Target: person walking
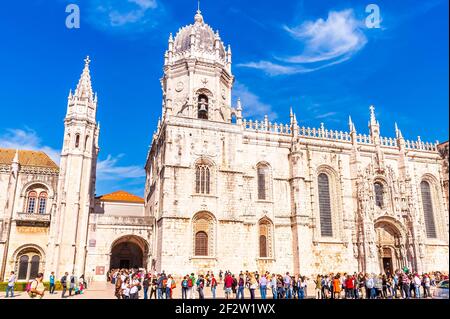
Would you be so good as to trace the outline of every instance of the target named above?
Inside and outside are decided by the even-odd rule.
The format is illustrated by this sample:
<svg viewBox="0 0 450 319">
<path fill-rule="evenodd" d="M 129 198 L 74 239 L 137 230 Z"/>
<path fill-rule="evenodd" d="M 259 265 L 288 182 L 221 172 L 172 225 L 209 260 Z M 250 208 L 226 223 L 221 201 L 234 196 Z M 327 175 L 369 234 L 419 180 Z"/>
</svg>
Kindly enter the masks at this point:
<svg viewBox="0 0 450 319">
<path fill-rule="evenodd" d="M 10 275 L 6 288 L 6 297 L 4 298 L 8 298 L 10 294 L 12 298 L 13 296 L 14 298 L 14 289 L 16 281 L 16 276 L 13 270 L 12 272 L 11 270 Z"/>
<path fill-rule="evenodd" d="M 413 281 L 415 292 L 415 298 L 416 298 L 420 299 L 421 297 L 420 292 L 420 288 L 422 284 L 422 282 L 420 278 L 419 277 L 418 273 L 415 273 L 414 278 L 413 276 Z"/>
<path fill-rule="evenodd" d="M 49 292 L 50 294 L 54 294 L 55 288 L 55 277 L 54 272 L 51 272 L 51 273 L 49 277 Z"/>
<path fill-rule="evenodd" d="M 60 280 L 60 282 L 62 287 L 62 291 L 61 298 L 66 298 L 65 295 L 67 291 L 67 285 L 69 273 L 67 272 L 66 271 L 64 275 Z"/>
<path fill-rule="evenodd" d="M 69 294 L 69 296 L 72 296 L 72 292 L 73 292 L 76 286 L 76 275 L 75 277 L 74 272 L 72 272 L 72 275 L 70 277 Z"/>
<path fill-rule="evenodd" d="M 181 281 L 182 295 L 182 299 L 187 299 L 188 287 L 188 276 L 186 276 L 188 275 L 184 276 L 182 282 Z"/>
<path fill-rule="evenodd" d="M 277 278 L 275 273 L 273 273 L 271 279 L 271 287 L 272 291 L 273 299 L 277 299 L 278 295 L 277 286 Z"/>
</svg>

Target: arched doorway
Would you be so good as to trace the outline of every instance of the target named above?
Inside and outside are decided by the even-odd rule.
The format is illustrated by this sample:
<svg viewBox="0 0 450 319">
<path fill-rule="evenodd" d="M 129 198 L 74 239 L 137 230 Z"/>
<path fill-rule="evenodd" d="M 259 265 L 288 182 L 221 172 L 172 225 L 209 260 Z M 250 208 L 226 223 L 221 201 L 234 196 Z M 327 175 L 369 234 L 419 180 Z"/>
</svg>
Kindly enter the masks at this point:
<svg viewBox="0 0 450 319">
<path fill-rule="evenodd" d="M 148 245 L 146 241 L 142 238 L 138 236 L 132 235 L 124 236 L 118 239 L 112 244 L 111 248 L 110 269 L 115 269 L 122 268 L 126 269 L 135 268 L 147 268 L 148 250 Z"/>
<path fill-rule="evenodd" d="M 380 271 L 387 274 L 391 274 L 398 269 L 403 268 L 406 264 L 406 258 L 404 248 L 405 248 L 404 239 L 400 230 L 395 224 L 385 220 L 381 220 L 375 223 L 376 241 L 378 252 Z"/>
</svg>

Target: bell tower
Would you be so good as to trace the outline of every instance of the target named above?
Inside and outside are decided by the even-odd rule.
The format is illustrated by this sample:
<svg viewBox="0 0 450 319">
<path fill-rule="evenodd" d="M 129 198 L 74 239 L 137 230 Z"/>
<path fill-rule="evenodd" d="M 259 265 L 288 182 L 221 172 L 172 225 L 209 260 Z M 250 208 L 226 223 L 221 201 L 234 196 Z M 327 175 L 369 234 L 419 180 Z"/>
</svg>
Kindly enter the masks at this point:
<svg viewBox="0 0 450 319">
<path fill-rule="evenodd" d="M 83 71 L 75 92 L 70 91 L 68 99 L 67 113 L 64 122 L 65 128 L 63 145 L 61 154 L 60 171 L 58 182 L 58 193 L 56 216 L 52 216 L 52 222 L 50 231 L 49 254 L 47 269 L 55 272 L 57 276 L 61 276 L 64 272 L 73 272 L 78 276 L 84 273 L 86 252 L 89 215 L 94 206 L 96 170 L 96 164 L 99 150 L 98 141 L 100 127 L 96 124 L 97 101 L 97 95 L 93 93 L 89 68 L 90 60 L 87 56 Z"/>
<path fill-rule="evenodd" d="M 198 8 L 193 24 L 180 28 L 175 37 L 170 34 L 168 42 L 168 49 L 165 54 L 164 73 L 161 82 L 163 93 L 163 120 L 171 116 L 176 116 L 229 123 L 233 112 L 231 105 L 231 92 L 234 80 L 231 70 L 231 59 L 232 55 L 230 45 L 226 48 L 220 37 L 219 32 L 215 31 L 205 22 L 200 10 Z"/>
</svg>

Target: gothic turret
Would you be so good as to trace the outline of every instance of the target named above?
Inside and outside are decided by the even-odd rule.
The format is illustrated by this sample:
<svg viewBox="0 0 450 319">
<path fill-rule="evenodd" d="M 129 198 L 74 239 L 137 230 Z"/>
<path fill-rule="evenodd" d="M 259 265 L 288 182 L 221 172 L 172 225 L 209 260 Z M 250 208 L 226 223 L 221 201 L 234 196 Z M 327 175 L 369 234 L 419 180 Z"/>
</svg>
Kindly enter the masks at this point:
<svg viewBox="0 0 450 319">
<path fill-rule="evenodd" d="M 46 269 L 51 269 L 55 271 L 57 276 L 61 276 L 65 271 L 73 271 L 78 275 L 84 273 L 89 214 L 93 209 L 94 203 L 96 162 L 99 150 L 98 144 L 99 126 L 96 122 L 97 100 L 97 95 L 93 93 L 89 68 L 90 60 L 88 56 L 85 60 L 85 65 L 74 94 L 69 93 L 67 110 L 67 114 L 64 122 L 65 126 L 64 139 L 61 155 L 60 172 L 58 182 L 58 192 L 57 209 L 58 213 L 52 221 L 50 232 L 49 256 Z"/>
</svg>

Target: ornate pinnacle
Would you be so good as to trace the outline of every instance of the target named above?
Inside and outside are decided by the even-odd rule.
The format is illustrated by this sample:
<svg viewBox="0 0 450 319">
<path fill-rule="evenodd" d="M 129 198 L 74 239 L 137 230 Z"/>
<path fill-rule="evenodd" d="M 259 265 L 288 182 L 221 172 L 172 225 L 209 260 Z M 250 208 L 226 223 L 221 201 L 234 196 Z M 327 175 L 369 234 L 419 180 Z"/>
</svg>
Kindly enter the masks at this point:
<svg viewBox="0 0 450 319">
<path fill-rule="evenodd" d="M 370 109 L 370 124 L 373 125 L 377 125 L 377 123 L 375 113 L 375 108 L 372 104 L 369 109 Z"/>
</svg>

